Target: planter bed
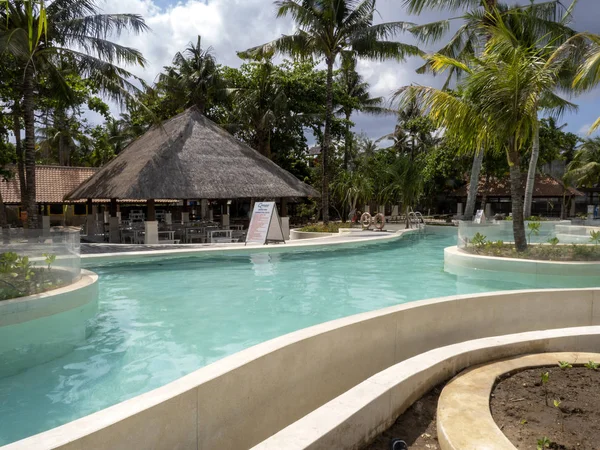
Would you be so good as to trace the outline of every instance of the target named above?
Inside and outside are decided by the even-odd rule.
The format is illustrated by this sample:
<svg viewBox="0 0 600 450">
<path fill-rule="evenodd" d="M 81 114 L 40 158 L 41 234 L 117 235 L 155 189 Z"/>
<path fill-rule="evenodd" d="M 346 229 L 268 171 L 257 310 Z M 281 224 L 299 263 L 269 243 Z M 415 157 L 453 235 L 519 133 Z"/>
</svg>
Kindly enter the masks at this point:
<svg viewBox="0 0 600 450">
<path fill-rule="evenodd" d="M 530 369 L 504 376 L 495 387 L 490 401 L 492 415 L 496 423 L 515 446 L 524 449 L 536 449 L 538 441 L 546 437 L 546 445 L 551 449 L 597 449 L 600 435 L 600 371 L 578 366 L 561 370 L 558 366 Z M 541 381 L 541 373 L 549 373 L 548 382 L 543 385 Z M 555 406 L 554 400 L 561 402 Z M 547 389 L 547 405 L 545 388 Z"/>
</svg>

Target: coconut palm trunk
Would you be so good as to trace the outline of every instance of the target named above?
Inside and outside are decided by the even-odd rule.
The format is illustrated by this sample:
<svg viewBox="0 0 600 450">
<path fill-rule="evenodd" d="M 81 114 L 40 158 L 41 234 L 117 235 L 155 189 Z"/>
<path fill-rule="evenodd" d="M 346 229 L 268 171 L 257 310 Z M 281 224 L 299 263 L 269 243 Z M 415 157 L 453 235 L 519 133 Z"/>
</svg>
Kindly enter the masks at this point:
<svg viewBox="0 0 600 450">
<path fill-rule="evenodd" d="M 471 219 L 474 215 L 475 208 L 477 195 L 478 191 L 479 179 L 482 166 L 484 153 L 482 149 L 475 154 L 471 171 L 469 187 L 466 206 L 465 207 L 463 218 L 467 219 Z"/>
<path fill-rule="evenodd" d="M 539 121 L 533 131 L 533 137 L 531 157 L 530 159 L 527 177 L 524 200 L 524 217 L 528 219 L 531 215 L 532 207 L 532 200 L 538 161 L 540 148 L 539 143 Z"/>
<path fill-rule="evenodd" d="M 0 228 L 2 228 L 2 240 L 4 244 L 9 244 L 9 235 L 8 220 L 5 206 L 2 195 L 0 190 Z"/>
<path fill-rule="evenodd" d="M 322 190 L 321 197 L 322 205 L 322 218 L 324 223 L 329 223 L 329 155 L 331 147 L 331 129 L 333 118 L 333 71 L 334 57 L 326 57 L 327 67 L 326 90 L 326 100 L 325 123 L 321 156 L 322 156 Z"/>
<path fill-rule="evenodd" d="M 510 171 L 511 191 L 511 195 L 513 223 L 513 231 L 515 243 L 515 247 L 518 252 L 526 251 L 527 247 L 527 243 L 525 231 L 523 211 L 523 196 L 522 179 L 520 157 L 518 150 L 511 150 L 508 154 L 508 159 Z"/>
<path fill-rule="evenodd" d="M 27 187 L 25 173 L 25 169 L 23 149 L 21 137 L 21 125 L 20 127 L 21 113 L 18 100 L 16 100 L 13 109 L 13 131 L 15 142 L 15 150 L 17 158 L 17 167 L 19 179 L 19 183 L 21 198 L 21 206 L 23 210 L 27 211 Z"/>
<path fill-rule="evenodd" d="M 36 200 L 36 172 L 35 138 L 34 91 L 34 78 L 33 69 L 30 63 L 25 71 L 23 83 L 23 113 L 25 128 L 25 156 L 24 160 L 25 164 L 26 186 L 27 224 L 28 228 L 33 229 L 38 228 L 38 210 Z"/>
<path fill-rule="evenodd" d="M 345 118 L 346 122 L 345 127 L 345 137 L 344 160 L 344 170 L 348 170 L 350 157 L 350 153 L 352 146 L 352 136 L 350 124 L 350 120 L 352 112 L 351 110 L 345 110 Z"/>
</svg>

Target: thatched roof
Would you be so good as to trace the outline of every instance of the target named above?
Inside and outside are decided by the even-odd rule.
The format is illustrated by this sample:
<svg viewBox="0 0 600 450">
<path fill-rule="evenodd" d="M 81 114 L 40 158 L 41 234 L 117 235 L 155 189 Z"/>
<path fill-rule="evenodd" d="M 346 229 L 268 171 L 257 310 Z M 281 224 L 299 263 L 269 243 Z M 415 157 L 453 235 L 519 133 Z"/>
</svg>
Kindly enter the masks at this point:
<svg viewBox="0 0 600 450">
<path fill-rule="evenodd" d="M 68 199 L 104 198 L 171 199 L 211 199 L 299 197 L 318 196 L 318 192 L 237 139 L 201 114 L 194 106 L 159 126 L 155 126 L 124 149 L 125 150 L 92 177 L 68 195 Z"/>
<path fill-rule="evenodd" d="M 584 194 L 577 190 L 571 187 L 565 187 L 561 181 L 549 175 L 544 175 L 536 174 L 535 179 L 533 197 L 546 198 L 562 197 L 564 194 L 572 196 L 583 196 Z M 482 196 L 485 192 L 488 197 L 511 197 L 510 181 L 509 177 L 503 178 L 490 177 L 489 182 L 486 188 L 486 177 L 481 177 L 479 181 L 478 190 L 478 196 Z M 468 191 L 469 183 L 455 191 L 452 195 L 458 197 L 466 197 Z M 523 188 L 525 188 L 526 180 L 526 174 L 523 174 L 522 179 Z"/>
</svg>

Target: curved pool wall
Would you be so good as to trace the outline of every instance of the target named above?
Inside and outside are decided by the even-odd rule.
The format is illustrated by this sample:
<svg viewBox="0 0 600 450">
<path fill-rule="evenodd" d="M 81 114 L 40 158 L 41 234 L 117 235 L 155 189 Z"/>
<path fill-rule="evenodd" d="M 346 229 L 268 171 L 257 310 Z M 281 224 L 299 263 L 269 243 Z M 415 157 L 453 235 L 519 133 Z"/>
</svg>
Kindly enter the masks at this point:
<svg viewBox="0 0 600 450">
<path fill-rule="evenodd" d="M 5 419 L 0 425 L 0 442 L 8 442 L 59 425 L 173 381 L 175 385 L 188 378 L 183 376 L 203 366 L 273 337 L 333 319 L 410 301 L 453 293 L 479 293 L 495 290 L 537 287 L 533 279 L 523 284 L 513 282 L 510 274 L 499 281 L 467 276 L 457 277 L 443 272 L 443 248 L 456 243 L 456 228 L 430 227 L 429 234 L 379 242 L 348 243 L 348 247 L 327 245 L 291 251 L 285 246 L 237 249 L 233 253 L 215 249 L 202 256 L 117 255 L 118 261 L 112 262 L 106 257 L 91 259 L 90 265 L 100 273 L 100 301 L 95 330 L 85 343 L 67 355 L 13 377 L 0 379 L 0 391 L 3 395 L 2 413 Z M 91 416 L 99 422 L 77 422 L 81 437 L 105 426 L 126 435 L 132 422 L 120 423 L 119 404 Z M 171 396 L 160 388 L 138 397 L 149 408 L 162 410 L 162 401 Z M 220 373 L 230 380 L 218 361 L 201 374 L 207 383 Z M 160 441 L 163 431 L 181 420 L 176 413 L 170 425 L 159 421 L 153 435 Z M 49 443 L 62 441 L 61 428 L 42 435 Z M 550 286 L 580 286 L 563 278 Z M 221 410 L 226 404 L 209 406 L 218 414 L 237 414 Z M 203 420 L 211 423 L 210 412 L 202 411 Z M 244 372 L 250 381 L 263 375 Z M 145 420 L 154 413 L 144 412 L 137 420 Z M 587 285 L 596 286 L 599 280 L 590 278 Z M 117 436 L 113 436 L 110 442 L 119 447 Z M 294 361 L 297 355 L 284 353 Z M 188 403 L 179 405 L 186 412 Z"/>
<path fill-rule="evenodd" d="M 167 385 L 104 410 L 49 431 L 7 446 L 5 450 L 55 448 L 131 449 L 170 448 L 227 449 L 252 447 L 372 376 L 398 363 L 437 348 L 488 337 L 572 327 L 588 327 L 600 324 L 600 289 L 575 289 L 571 290 L 529 290 L 460 296 L 420 301 L 332 321 L 270 340 L 209 365 Z M 585 348 L 585 332 L 580 334 L 578 347 Z M 597 346 L 598 339 L 593 335 L 590 342 Z"/>
<path fill-rule="evenodd" d="M 82 269 L 79 279 L 71 285 L 43 293 L 0 302 L 0 378 L 16 374 L 24 370 L 47 362 L 73 351 L 75 347 L 85 341 L 90 329 L 90 320 L 96 315 L 98 296 L 98 278 L 95 273 Z"/>
</svg>

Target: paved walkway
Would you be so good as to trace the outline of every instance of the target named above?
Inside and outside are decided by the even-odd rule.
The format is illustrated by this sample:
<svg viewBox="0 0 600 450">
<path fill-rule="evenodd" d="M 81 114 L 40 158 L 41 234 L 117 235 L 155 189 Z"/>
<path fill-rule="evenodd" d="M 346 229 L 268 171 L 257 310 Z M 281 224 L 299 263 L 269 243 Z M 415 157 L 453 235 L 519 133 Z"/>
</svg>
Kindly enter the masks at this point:
<svg viewBox="0 0 600 450">
<path fill-rule="evenodd" d="M 164 244 L 160 245 L 128 244 L 90 243 L 81 243 L 81 255 L 95 255 L 121 253 L 142 252 L 154 252 L 180 250 L 198 250 L 215 249 L 220 248 L 225 249 L 244 248 L 244 243 L 198 244 Z M 286 244 L 292 244 L 296 246 L 331 244 L 350 241 L 357 241 L 388 237 L 405 228 L 403 224 L 388 224 L 384 232 L 367 231 L 340 233 L 339 235 L 320 238 L 300 240 L 288 240 Z"/>
</svg>

